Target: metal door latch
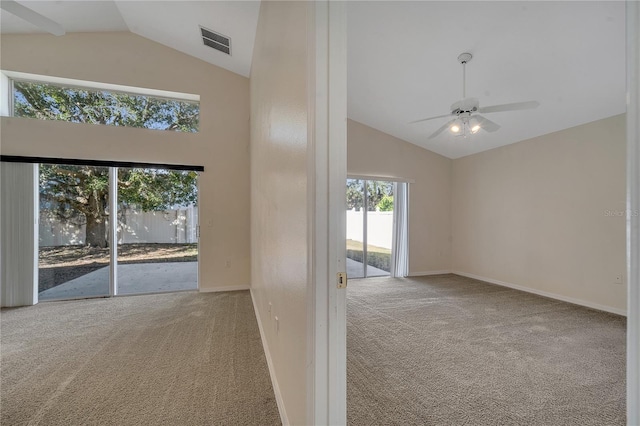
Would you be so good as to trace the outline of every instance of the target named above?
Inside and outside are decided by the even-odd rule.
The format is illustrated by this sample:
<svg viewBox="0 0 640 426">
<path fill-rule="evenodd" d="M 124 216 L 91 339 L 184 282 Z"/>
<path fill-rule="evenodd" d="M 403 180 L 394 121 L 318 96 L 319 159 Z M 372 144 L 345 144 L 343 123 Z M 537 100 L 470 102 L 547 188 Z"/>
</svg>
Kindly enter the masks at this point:
<svg viewBox="0 0 640 426">
<path fill-rule="evenodd" d="M 337 288 L 339 289 L 346 288 L 347 286 L 347 273 L 345 272 L 341 272 L 337 273 Z"/>
</svg>

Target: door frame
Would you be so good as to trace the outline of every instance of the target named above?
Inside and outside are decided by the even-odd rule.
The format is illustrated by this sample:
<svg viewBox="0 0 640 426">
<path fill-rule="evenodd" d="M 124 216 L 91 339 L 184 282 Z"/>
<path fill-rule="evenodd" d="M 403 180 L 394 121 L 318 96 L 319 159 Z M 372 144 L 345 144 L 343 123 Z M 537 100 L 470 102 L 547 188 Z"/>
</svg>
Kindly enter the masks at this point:
<svg viewBox="0 0 640 426">
<path fill-rule="evenodd" d="M 118 172 L 120 168 L 135 168 L 131 166 L 103 166 L 108 168 L 109 194 L 109 201 L 107 210 L 110 218 L 117 218 L 108 222 L 109 259 L 109 273 L 108 294 L 87 297 L 83 296 L 61 299 L 54 299 L 50 301 L 60 301 L 118 297 L 134 296 L 144 294 L 158 294 L 175 292 L 200 290 L 200 213 L 198 217 L 196 225 L 197 251 L 198 249 L 196 280 L 196 289 L 189 289 L 141 293 L 119 294 L 118 283 L 118 189 Z M 35 198 L 34 207 L 34 216 L 36 220 L 34 232 L 35 236 L 34 251 L 34 271 L 35 269 L 33 304 L 39 303 L 38 281 L 39 265 L 39 219 L 40 212 L 39 195 L 40 191 L 39 182 L 39 170 L 41 163 L 35 162 L 34 171 L 33 193 Z M 200 200 L 200 181 L 201 171 L 195 171 L 198 175 L 196 186 L 198 205 Z"/>
<path fill-rule="evenodd" d="M 307 424 L 322 425 L 345 425 L 346 419 L 346 288 L 338 288 L 337 273 L 346 273 L 346 227 L 344 186 L 346 179 L 347 100 L 346 3 L 323 0 L 308 3 L 308 74 L 307 78 L 308 112 L 309 169 L 313 171 L 308 180 L 308 249 L 309 257 L 307 309 Z"/>
<path fill-rule="evenodd" d="M 627 0 L 626 4 L 627 58 L 627 209 L 627 275 L 628 279 L 627 292 L 627 424 L 632 425 L 640 424 L 640 216 L 640 121 L 639 117 L 640 109 L 640 3 L 633 0 Z"/>
</svg>

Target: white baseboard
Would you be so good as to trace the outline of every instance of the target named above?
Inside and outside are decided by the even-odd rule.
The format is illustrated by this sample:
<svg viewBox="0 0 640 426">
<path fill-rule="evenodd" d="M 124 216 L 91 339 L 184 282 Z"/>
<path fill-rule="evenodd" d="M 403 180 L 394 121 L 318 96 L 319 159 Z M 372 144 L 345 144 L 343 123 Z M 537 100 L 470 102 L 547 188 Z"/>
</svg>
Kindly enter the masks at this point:
<svg viewBox="0 0 640 426">
<path fill-rule="evenodd" d="M 262 324 L 260 319 L 261 317 L 256 304 L 253 291 L 251 289 L 251 297 L 257 322 L 266 359 L 277 405 L 283 425 L 288 426 L 289 423 L 285 408 L 284 403 L 275 372 L 273 361 L 271 356 Z"/>
<path fill-rule="evenodd" d="M 238 286 L 229 286 L 219 287 L 201 288 L 200 287 L 199 292 L 205 293 L 210 292 L 216 292 L 235 291 L 250 290 L 250 286 L 248 285 L 240 285 Z"/>
<path fill-rule="evenodd" d="M 449 270 L 437 270 L 435 271 L 414 272 L 410 272 L 408 276 L 411 277 L 423 276 L 438 275 L 453 273 Z"/>
<path fill-rule="evenodd" d="M 459 271 L 450 271 L 454 274 L 471 278 L 490 283 L 542 296 L 549 298 L 566 302 L 594 309 L 616 314 L 619 315 L 626 316 L 626 310 L 611 307 L 574 298 L 561 295 L 518 285 L 477 275 Z"/>
</svg>

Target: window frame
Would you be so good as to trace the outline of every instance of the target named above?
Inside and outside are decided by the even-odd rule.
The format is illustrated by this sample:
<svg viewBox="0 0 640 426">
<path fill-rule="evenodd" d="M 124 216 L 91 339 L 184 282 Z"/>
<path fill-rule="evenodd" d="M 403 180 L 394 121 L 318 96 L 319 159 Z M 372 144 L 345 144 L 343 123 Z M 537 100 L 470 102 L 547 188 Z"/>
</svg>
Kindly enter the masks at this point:
<svg viewBox="0 0 640 426">
<path fill-rule="evenodd" d="M 32 74 L 0 70 L 1 78 L 1 91 L 6 91 L 6 96 L 2 96 L 0 103 L 0 115 L 10 117 L 16 117 L 15 112 L 15 82 L 21 82 L 54 86 L 65 89 L 93 91 L 94 92 L 106 92 L 110 94 L 119 94 L 133 96 L 143 96 L 149 98 L 168 101 L 175 101 L 198 105 L 198 127 L 192 132 L 188 132 L 176 131 L 180 133 L 200 133 L 200 95 L 162 90 L 120 85 L 108 83 L 102 83 L 80 80 Z M 155 129 L 144 127 L 122 126 L 112 126 L 119 127 L 137 128 L 151 130 L 167 130 L 165 129 Z M 58 121 L 56 120 L 45 120 L 48 121 Z"/>
</svg>

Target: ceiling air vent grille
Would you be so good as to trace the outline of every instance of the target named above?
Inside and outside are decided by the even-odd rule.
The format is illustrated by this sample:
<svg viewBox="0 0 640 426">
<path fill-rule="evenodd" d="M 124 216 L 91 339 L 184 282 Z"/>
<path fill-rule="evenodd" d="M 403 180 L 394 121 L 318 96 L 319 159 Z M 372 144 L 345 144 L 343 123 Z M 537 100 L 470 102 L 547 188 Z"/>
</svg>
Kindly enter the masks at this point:
<svg viewBox="0 0 640 426">
<path fill-rule="evenodd" d="M 200 27 L 204 45 L 230 55 L 231 50 L 231 41 L 229 37 L 223 35 L 204 28 Z"/>
</svg>

